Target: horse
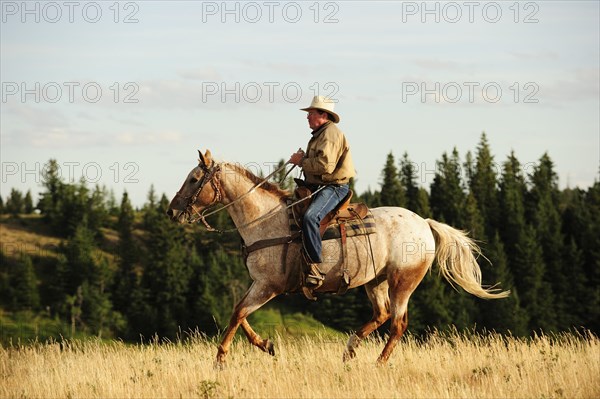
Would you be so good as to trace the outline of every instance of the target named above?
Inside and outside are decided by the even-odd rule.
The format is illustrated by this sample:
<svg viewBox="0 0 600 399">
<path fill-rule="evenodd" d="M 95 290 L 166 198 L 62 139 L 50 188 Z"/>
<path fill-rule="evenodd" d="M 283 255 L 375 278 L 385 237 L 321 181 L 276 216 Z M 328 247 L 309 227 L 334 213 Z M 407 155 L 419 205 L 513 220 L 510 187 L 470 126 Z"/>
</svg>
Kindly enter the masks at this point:
<svg viewBox="0 0 600 399">
<path fill-rule="evenodd" d="M 376 234 L 348 237 L 343 245 L 340 239 L 328 240 L 323 247 L 323 262 L 320 266 L 325 275 L 324 283 L 314 292 L 319 293 L 337 292 L 342 269 L 350 275 L 349 289 L 364 286 L 373 309 L 373 317 L 350 336 L 343 353 L 343 362 L 354 358 L 359 342 L 391 318 L 389 338 L 376 362 L 385 365 L 408 325 L 407 305 L 411 295 L 436 259 L 441 273 L 452 286 L 458 285 L 471 294 L 484 299 L 495 299 L 507 297 L 510 291 L 502 291 L 494 286 L 484 288 L 477 258 L 481 253 L 479 247 L 465 232 L 431 219 L 424 219 L 411 211 L 400 207 L 379 207 L 370 209 L 376 223 Z M 291 240 L 287 204 L 290 193 L 277 185 L 260 178 L 237 164 L 214 161 L 208 149 L 203 155 L 200 150 L 198 164 L 188 174 L 180 189 L 170 203 L 167 213 L 171 220 L 182 224 L 201 220 L 210 228 L 203 215 L 218 204 L 225 208 L 247 246 L 266 240 L 274 242 L 247 254 L 246 263 L 252 284 L 234 309 L 216 356 L 216 365 L 223 365 L 237 329 L 241 327 L 251 344 L 270 354 L 275 355 L 274 345 L 270 340 L 261 338 L 248 323 L 247 317 L 276 296 L 291 291 L 290 282 L 297 278 L 301 256 L 301 243 Z"/>
</svg>

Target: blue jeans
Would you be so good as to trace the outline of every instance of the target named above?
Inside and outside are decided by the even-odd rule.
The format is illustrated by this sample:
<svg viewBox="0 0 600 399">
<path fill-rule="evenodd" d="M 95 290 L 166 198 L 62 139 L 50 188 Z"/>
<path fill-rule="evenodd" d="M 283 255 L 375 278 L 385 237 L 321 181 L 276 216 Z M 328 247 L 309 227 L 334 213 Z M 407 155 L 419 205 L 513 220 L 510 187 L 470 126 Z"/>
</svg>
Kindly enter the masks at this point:
<svg viewBox="0 0 600 399">
<path fill-rule="evenodd" d="M 313 197 L 311 202 L 303 218 L 303 226 L 304 248 L 312 263 L 321 263 L 322 259 L 321 255 L 322 249 L 322 243 L 319 229 L 321 220 L 341 202 L 345 198 L 349 191 L 348 185 L 327 185 Z"/>
</svg>

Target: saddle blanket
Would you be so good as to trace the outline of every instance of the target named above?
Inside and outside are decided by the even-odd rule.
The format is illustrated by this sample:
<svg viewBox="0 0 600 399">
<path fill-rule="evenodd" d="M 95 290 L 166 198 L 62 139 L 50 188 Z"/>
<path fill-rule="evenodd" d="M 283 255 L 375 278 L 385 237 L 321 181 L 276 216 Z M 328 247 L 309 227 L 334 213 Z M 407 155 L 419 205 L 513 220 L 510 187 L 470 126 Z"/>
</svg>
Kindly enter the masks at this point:
<svg viewBox="0 0 600 399">
<path fill-rule="evenodd" d="M 376 229 L 375 218 L 370 211 L 364 219 L 352 219 L 345 222 L 344 223 L 346 231 L 346 237 L 365 235 L 376 233 Z M 341 233 L 340 224 L 336 223 L 332 223 L 327 228 L 323 235 L 322 240 L 341 239 Z M 290 210 L 289 215 L 289 221 L 292 234 L 300 231 L 300 228 L 295 221 L 293 213 Z"/>
</svg>

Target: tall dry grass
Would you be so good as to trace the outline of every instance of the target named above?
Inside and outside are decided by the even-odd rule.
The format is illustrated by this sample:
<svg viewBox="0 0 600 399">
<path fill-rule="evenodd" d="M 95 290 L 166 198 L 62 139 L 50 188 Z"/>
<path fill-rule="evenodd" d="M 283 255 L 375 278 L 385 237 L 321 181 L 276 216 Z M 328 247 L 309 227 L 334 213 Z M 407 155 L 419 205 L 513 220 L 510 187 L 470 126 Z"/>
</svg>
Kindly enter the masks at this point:
<svg viewBox="0 0 600 399">
<path fill-rule="evenodd" d="M 126 345 L 122 343 L 80 342 L 40 344 L 0 349 L 0 397 L 84 397 L 89 398 L 196 397 L 207 398 L 228 397 L 319 398 L 323 397 L 448 398 L 600 398 L 600 343 L 598 337 L 566 335 L 551 338 L 544 336 L 527 341 L 497 336 L 468 336 L 454 334 L 450 336 L 435 335 L 424 344 L 410 337 L 401 341 L 386 367 L 376 367 L 375 361 L 382 348 L 382 341 L 366 340 L 359 349 L 357 358 L 346 365 L 340 361 L 345 342 L 327 338 L 277 339 L 277 357 L 270 357 L 241 340 L 234 342 L 226 369 L 219 371 L 213 367 L 217 344 L 209 340 L 194 338 L 190 342 L 147 345 Z"/>
</svg>

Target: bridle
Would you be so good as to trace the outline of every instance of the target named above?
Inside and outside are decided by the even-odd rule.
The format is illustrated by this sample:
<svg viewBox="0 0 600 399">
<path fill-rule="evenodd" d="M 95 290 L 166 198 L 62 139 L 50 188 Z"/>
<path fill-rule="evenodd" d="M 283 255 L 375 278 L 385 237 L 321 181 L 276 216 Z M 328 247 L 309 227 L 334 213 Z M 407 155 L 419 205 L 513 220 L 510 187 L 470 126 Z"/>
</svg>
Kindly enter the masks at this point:
<svg viewBox="0 0 600 399">
<path fill-rule="evenodd" d="M 215 178 L 217 174 L 221 171 L 221 165 L 213 163 L 209 168 L 204 164 L 198 164 L 203 173 L 202 178 L 198 187 L 192 195 L 186 196 L 182 195 L 180 190 L 174 195 L 187 202 L 183 213 L 190 216 L 188 223 L 195 223 L 200 220 L 202 221 L 209 230 L 215 230 L 205 220 L 206 215 L 205 214 L 210 208 L 222 200 L 223 197 L 218 179 Z M 214 196 L 211 202 L 200 213 L 196 207 L 195 204 L 198 197 L 207 183 L 211 184 L 214 192 Z"/>
<path fill-rule="evenodd" d="M 208 231 L 223 233 L 232 232 L 269 218 L 280 212 L 281 207 L 276 207 L 266 214 L 259 217 L 241 226 L 224 230 L 217 229 L 213 227 L 206 221 L 206 217 L 213 215 L 233 205 L 252 193 L 258 188 L 268 181 L 271 177 L 287 167 L 289 162 L 285 163 L 252 187 L 250 190 L 221 207 L 209 212 L 210 208 L 220 202 L 223 198 L 220 184 L 217 178 L 217 174 L 222 170 L 221 165 L 213 162 L 212 166 L 208 167 L 204 164 L 198 164 L 204 174 L 199 186 L 193 194 L 189 196 L 182 196 L 181 190 L 174 195 L 187 201 L 184 213 L 190 216 L 188 223 L 194 223 L 201 221 Z M 215 194 L 211 202 L 200 212 L 194 206 L 195 202 L 205 186 L 209 181 L 213 187 L 213 190 Z M 308 196 L 291 203 L 284 209 L 289 209 L 299 203 L 310 199 L 326 186 L 322 186 Z M 296 166 L 295 165 L 287 171 L 281 180 L 283 181 Z"/>
</svg>

